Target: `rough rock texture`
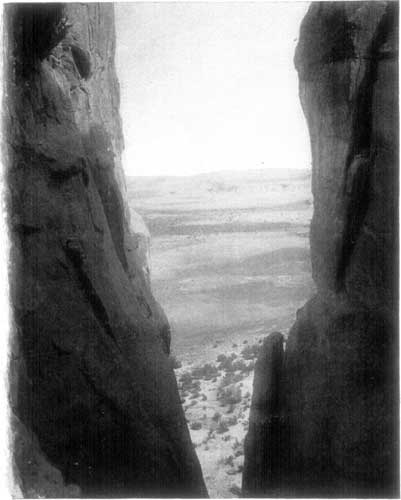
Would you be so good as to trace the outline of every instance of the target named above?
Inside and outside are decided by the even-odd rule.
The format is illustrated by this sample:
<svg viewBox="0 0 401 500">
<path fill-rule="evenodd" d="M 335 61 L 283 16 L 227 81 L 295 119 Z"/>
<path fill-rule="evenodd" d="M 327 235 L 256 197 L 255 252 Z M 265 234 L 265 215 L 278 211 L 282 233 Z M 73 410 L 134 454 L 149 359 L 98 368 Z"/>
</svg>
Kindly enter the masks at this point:
<svg viewBox="0 0 401 500">
<path fill-rule="evenodd" d="M 318 292 L 297 314 L 297 319 L 289 334 L 283 356 L 280 338 L 276 336 L 266 341 L 256 370 L 249 432 L 246 441 L 243 492 L 245 496 L 396 496 L 398 492 L 398 262 L 398 24 L 398 4 L 389 2 L 357 2 L 353 3 L 313 3 L 303 21 L 295 61 L 299 75 L 301 100 L 309 128 L 312 148 L 314 212 L 310 233 L 313 275 Z"/>
<path fill-rule="evenodd" d="M 6 155 L 8 160 L 9 222 L 12 245 L 12 301 L 15 325 L 10 366 L 12 409 L 33 441 L 33 455 L 43 455 L 53 478 L 52 485 L 61 485 L 58 493 L 52 488 L 51 496 L 75 495 L 79 491 L 85 496 L 206 496 L 199 464 L 192 445 L 179 398 L 175 377 L 169 362 L 169 326 L 150 289 L 144 250 L 140 248 L 143 228 L 131 230 L 120 158 L 123 145 L 119 114 L 119 90 L 114 67 L 114 15 L 112 4 L 15 4 L 6 6 L 6 24 L 8 73 L 5 105 Z M 16 426 L 15 444 L 16 476 L 21 478 L 20 488 L 25 495 L 34 495 L 21 446 L 27 446 Z M 47 490 L 39 484 L 35 494 L 41 495 Z"/>
<path fill-rule="evenodd" d="M 81 493 L 80 488 L 76 485 L 71 484 L 69 485 L 65 484 L 63 477 L 60 471 L 50 464 L 48 460 L 40 448 L 38 441 L 34 433 L 28 431 L 25 425 L 21 423 L 17 417 L 13 414 L 12 419 L 12 427 L 15 435 L 14 440 L 15 451 L 14 455 L 15 485 L 14 497 L 19 498 L 24 496 L 23 491 L 28 498 L 55 498 L 59 497 L 68 498 L 81 498 Z"/>
</svg>

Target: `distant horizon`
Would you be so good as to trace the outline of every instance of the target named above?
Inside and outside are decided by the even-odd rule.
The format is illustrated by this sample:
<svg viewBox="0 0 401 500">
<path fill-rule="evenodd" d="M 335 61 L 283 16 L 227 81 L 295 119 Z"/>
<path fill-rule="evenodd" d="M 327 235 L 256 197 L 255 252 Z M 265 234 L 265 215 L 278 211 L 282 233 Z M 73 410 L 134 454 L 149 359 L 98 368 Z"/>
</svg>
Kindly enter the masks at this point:
<svg viewBox="0 0 401 500">
<path fill-rule="evenodd" d="M 176 2 L 116 3 L 116 68 L 120 84 L 121 102 L 120 111 L 122 116 L 125 146 L 122 163 L 128 176 L 190 176 L 208 172 L 254 170 L 269 164 L 284 168 L 310 168 L 310 142 L 298 92 L 298 79 L 293 60 L 301 22 L 310 2 L 277 2 Z"/>
<path fill-rule="evenodd" d="M 197 173 L 181 174 L 139 174 L 141 175 L 125 173 L 126 177 L 130 178 L 134 177 L 147 178 L 163 177 L 176 178 L 183 178 L 196 177 L 220 174 L 232 174 L 240 176 L 241 174 L 252 173 L 267 171 L 275 171 L 282 174 L 289 171 L 293 171 L 299 173 L 305 172 L 307 173 L 311 173 L 311 168 L 305 167 L 306 168 L 296 167 L 266 167 L 262 168 L 256 168 L 236 170 L 214 170 L 201 172 Z"/>
</svg>

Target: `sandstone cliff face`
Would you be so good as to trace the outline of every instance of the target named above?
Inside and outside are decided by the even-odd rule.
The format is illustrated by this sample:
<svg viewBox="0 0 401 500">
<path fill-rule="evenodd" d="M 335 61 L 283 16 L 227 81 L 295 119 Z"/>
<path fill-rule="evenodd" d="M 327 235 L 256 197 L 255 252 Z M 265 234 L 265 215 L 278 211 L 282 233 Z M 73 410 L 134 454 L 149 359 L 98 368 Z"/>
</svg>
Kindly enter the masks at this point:
<svg viewBox="0 0 401 500">
<path fill-rule="evenodd" d="M 299 75 L 300 96 L 310 133 L 313 162 L 314 213 L 310 233 L 313 275 L 319 292 L 298 313 L 283 351 L 283 338 L 276 334 L 266 340 L 256 367 L 249 431 L 246 441 L 243 493 L 247 496 L 393 496 L 397 494 L 398 401 L 398 315 L 397 215 L 398 209 L 398 10 L 397 3 L 377 2 L 313 3 L 302 24 L 295 62 Z"/>
<path fill-rule="evenodd" d="M 61 472 L 53 483 L 62 485 L 58 495 L 109 496 L 202 496 L 206 494 L 199 464 L 193 449 L 180 402 L 175 378 L 169 362 L 169 326 L 162 310 L 153 297 L 150 289 L 142 239 L 143 228 L 131 229 L 120 157 L 123 144 L 119 113 L 119 90 L 114 67 L 114 17 L 112 4 L 16 5 L 6 7 L 7 54 L 8 68 L 5 126 L 7 145 L 10 233 L 12 244 L 12 301 L 15 325 L 10 369 L 12 410 L 18 417 L 15 460 L 22 493 L 33 495 L 36 485 L 26 475 L 26 453 L 20 451 L 18 428 L 28 429 L 22 433 L 37 435 L 30 447 L 49 467 Z M 57 497 L 55 489 L 45 489 L 45 493 Z"/>
</svg>

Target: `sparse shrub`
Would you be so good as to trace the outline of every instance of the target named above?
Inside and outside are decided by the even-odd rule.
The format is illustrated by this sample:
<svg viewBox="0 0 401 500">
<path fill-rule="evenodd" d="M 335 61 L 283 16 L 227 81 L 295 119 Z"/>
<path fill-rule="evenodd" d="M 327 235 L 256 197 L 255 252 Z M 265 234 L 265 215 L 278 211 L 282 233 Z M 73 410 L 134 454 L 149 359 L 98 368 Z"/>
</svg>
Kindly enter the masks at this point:
<svg viewBox="0 0 401 500">
<path fill-rule="evenodd" d="M 233 383 L 235 383 L 239 382 L 244 378 L 244 374 L 240 373 L 236 374 L 235 374 L 233 378 Z M 242 386 L 242 383 L 239 385 Z"/>
<path fill-rule="evenodd" d="M 257 357 L 259 350 L 259 346 L 257 344 L 250 346 L 251 345 L 246 346 L 241 352 L 242 357 L 246 360 L 252 360 Z"/>
<path fill-rule="evenodd" d="M 227 414 L 230 414 L 234 412 L 235 406 L 234 404 L 230 403 L 228 406 L 227 410 L 226 411 Z"/>
<path fill-rule="evenodd" d="M 219 389 L 231 384 L 234 382 L 235 375 L 231 372 L 229 372 L 221 379 L 219 385 Z"/>
<path fill-rule="evenodd" d="M 240 359 L 233 361 L 232 367 L 234 371 L 247 371 L 247 365 L 244 360 Z"/>
<path fill-rule="evenodd" d="M 189 406 L 193 406 L 196 405 L 196 400 L 192 400 L 189 405 Z"/>
<path fill-rule="evenodd" d="M 232 426 L 237 424 L 238 420 L 237 416 L 234 415 L 227 418 L 225 420 L 228 426 Z"/>
<path fill-rule="evenodd" d="M 220 420 L 216 429 L 216 432 L 220 434 L 227 432 L 229 430 L 227 425 L 225 421 L 224 420 Z"/>
<path fill-rule="evenodd" d="M 192 385 L 192 377 L 190 373 L 189 372 L 185 372 L 180 376 L 179 380 L 180 386 L 182 390 L 189 389 Z"/>
<path fill-rule="evenodd" d="M 220 363 L 226 361 L 227 357 L 227 356 L 223 354 L 219 354 L 216 359 L 217 362 Z"/>
<path fill-rule="evenodd" d="M 186 384 L 192 382 L 192 376 L 189 372 L 185 372 L 183 373 L 182 373 L 179 379 L 179 380 L 182 384 Z"/>
<path fill-rule="evenodd" d="M 236 437 L 235 443 L 234 441 L 233 448 L 234 456 L 235 458 L 243 455 L 244 453 L 244 451 L 243 442 L 239 442 L 237 438 Z"/>
<path fill-rule="evenodd" d="M 213 439 L 215 438 L 215 432 L 211 429 L 210 429 L 207 436 L 206 440 Z"/>
<path fill-rule="evenodd" d="M 239 346 L 235 343 L 233 343 L 232 346 L 233 348 L 237 348 Z"/>
<path fill-rule="evenodd" d="M 223 406 L 233 404 L 239 403 L 241 400 L 241 388 L 235 384 L 232 384 L 225 387 L 219 387 L 217 394 L 217 398 Z"/>
<path fill-rule="evenodd" d="M 212 420 L 216 422 L 220 420 L 221 418 L 221 413 L 217 412 L 215 412 L 214 416 L 213 414 Z"/>
<path fill-rule="evenodd" d="M 234 371 L 233 366 L 233 362 L 236 357 L 237 359 L 237 355 L 235 353 L 231 353 L 230 356 L 220 355 L 221 356 L 218 368 L 221 370 L 226 370 L 224 371 L 229 372 Z"/>
<path fill-rule="evenodd" d="M 202 424 L 199 422 L 194 422 L 190 424 L 190 428 L 193 430 L 198 430 L 202 428 Z"/>
<path fill-rule="evenodd" d="M 202 366 L 194 367 L 192 371 L 192 377 L 197 379 L 204 378 L 205 380 L 209 380 L 218 374 L 218 370 L 216 366 L 209 363 L 206 363 L 206 364 Z"/>
<path fill-rule="evenodd" d="M 233 463 L 234 457 L 232 455 L 228 455 L 230 456 L 224 458 L 223 461 L 223 463 L 226 467 L 227 466 L 233 467 L 234 465 L 234 461 Z"/>
<path fill-rule="evenodd" d="M 206 401 L 207 400 L 207 396 L 205 394 L 201 394 L 201 399 L 202 401 Z"/>
<path fill-rule="evenodd" d="M 230 358 L 228 358 L 224 363 L 220 364 L 220 367 L 221 369 L 226 371 L 227 372 L 232 372 L 234 371 L 233 364 L 233 360 Z"/>
<path fill-rule="evenodd" d="M 179 387 L 183 394 L 187 391 L 191 392 L 198 391 L 199 391 L 200 387 L 200 383 L 199 380 L 194 380 L 190 372 L 185 372 L 180 376 L 179 381 Z"/>
</svg>

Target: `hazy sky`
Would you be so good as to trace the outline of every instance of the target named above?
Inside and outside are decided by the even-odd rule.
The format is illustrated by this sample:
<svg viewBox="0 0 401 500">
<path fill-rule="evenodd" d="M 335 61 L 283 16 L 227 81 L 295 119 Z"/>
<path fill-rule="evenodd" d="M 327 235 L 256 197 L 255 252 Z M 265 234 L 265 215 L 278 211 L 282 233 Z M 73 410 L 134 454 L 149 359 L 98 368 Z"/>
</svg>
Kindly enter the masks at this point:
<svg viewBox="0 0 401 500">
<path fill-rule="evenodd" d="M 298 82 L 293 60 L 300 24 L 309 4 L 301 2 L 157 3 L 115 3 L 117 36 L 117 68 L 121 89 L 121 110 L 125 140 L 124 166 L 128 175 L 187 175 L 218 170 L 236 170 L 269 167 L 310 167 L 309 139 L 298 96 Z"/>
</svg>

